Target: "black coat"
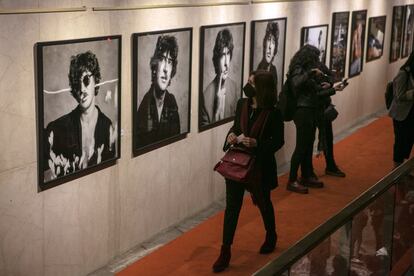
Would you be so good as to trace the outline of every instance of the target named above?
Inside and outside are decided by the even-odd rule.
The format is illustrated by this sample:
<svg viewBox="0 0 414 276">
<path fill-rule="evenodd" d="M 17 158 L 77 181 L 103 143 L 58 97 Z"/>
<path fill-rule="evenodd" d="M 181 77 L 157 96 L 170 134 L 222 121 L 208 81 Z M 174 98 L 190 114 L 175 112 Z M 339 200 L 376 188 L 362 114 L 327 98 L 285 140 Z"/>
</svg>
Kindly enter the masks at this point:
<svg viewBox="0 0 414 276">
<path fill-rule="evenodd" d="M 144 96 L 139 106 L 136 116 L 136 128 L 137 132 L 136 137 L 136 146 L 140 148 L 168 138 L 170 138 L 180 134 L 180 120 L 178 110 L 178 106 L 174 95 L 165 90 L 164 102 L 161 117 L 162 118 L 158 118 L 158 113 L 155 100 L 153 95 L 155 87 L 152 85 L 148 92 Z"/>
<path fill-rule="evenodd" d="M 323 89 L 320 84 L 322 82 L 315 77 L 314 73 L 299 66 L 296 66 L 289 74 L 291 87 L 297 99 L 297 107 L 304 107 L 317 109 L 323 105 L 328 98 L 336 93 L 334 88 Z M 328 78 L 327 82 L 331 82 Z"/>
<path fill-rule="evenodd" d="M 82 155 L 82 134 L 80 118 L 82 112 L 78 106 L 69 113 L 49 123 L 45 130 L 44 151 L 44 156 L 45 160 L 44 169 L 48 171 L 49 167 L 48 161 L 51 157 L 51 150 L 57 156 L 63 157 L 69 161 L 71 165 L 68 169 L 70 173 L 79 170 L 79 162 L 75 167 L 75 159 L 77 156 L 78 162 Z M 98 117 L 94 133 L 95 145 L 93 154 L 88 161 L 88 166 L 96 165 L 99 161 L 103 162 L 115 157 L 115 150 L 114 146 L 110 141 L 110 133 L 112 126 L 111 120 L 106 115 L 102 113 L 97 105 Z M 98 148 L 103 146 L 103 149 L 101 153 L 101 158 L 98 158 Z M 63 169 L 58 176 L 59 176 L 64 174 Z"/>
<path fill-rule="evenodd" d="M 279 110 L 273 107 L 270 112 L 264 127 L 263 132 L 261 137 L 256 139 L 257 141 L 257 146 L 255 149 L 257 159 L 256 159 L 262 170 L 263 182 L 264 188 L 270 190 L 275 188 L 278 186 L 277 177 L 277 166 L 275 156 L 275 152 L 284 145 L 284 126 L 282 116 Z M 245 101 L 249 101 L 248 99 L 244 98 L 239 100 L 237 104 L 236 113 L 233 126 L 230 129 L 228 135 L 232 132 L 238 136 L 242 133 L 241 126 L 241 121 L 242 107 Z M 261 109 L 257 109 L 249 119 L 249 130 L 262 110 Z M 227 134 L 223 149 L 225 152 L 229 146 L 227 142 Z M 252 110 L 249 103 L 249 115 L 251 114 Z M 249 137 L 245 132 L 244 136 Z"/>
</svg>

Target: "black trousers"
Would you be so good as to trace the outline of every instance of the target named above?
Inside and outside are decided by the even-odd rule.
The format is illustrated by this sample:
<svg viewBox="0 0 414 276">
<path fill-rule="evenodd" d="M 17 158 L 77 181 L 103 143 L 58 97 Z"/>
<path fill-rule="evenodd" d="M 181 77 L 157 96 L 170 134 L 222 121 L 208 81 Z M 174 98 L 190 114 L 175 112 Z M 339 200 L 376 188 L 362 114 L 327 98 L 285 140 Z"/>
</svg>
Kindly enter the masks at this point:
<svg viewBox="0 0 414 276">
<path fill-rule="evenodd" d="M 233 242 L 234 237 L 242 204 L 245 190 L 243 184 L 226 179 L 226 207 L 224 216 L 223 239 L 222 241 L 223 245 L 230 246 Z M 259 208 L 264 224 L 265 228 L 267 232 L 274 232 L 276 228 L 275 227 L 275 217 L 274 212 L 273 205 L 270 198 L 270 190 L 263 189 L 264 203 L 264 208 Z"/>
<path fill-rule="evenodd" d="M 291 162 L 289 178 L 290 181 L 294 181 L 297 180 L 297 172 L 300 165 L 303 178 L 307 178 L 313 176 L 312 156 L 313 154 L 313 146 L 315 138 L 316 128 L 316 117 L 315 110 L 311 108 L 298 108 L 294 116 L 294 121 L 296 128 L 296 144 L 295 149 L 292 155 Z"/>
<path fill-rule="evenodd" d="M 333 144 L 333 133 L 332 122 L 324 119 L 321 119 L 318 123 L 317 128 L 318 126 L 318 150 L 324 152 L 324 155 L 326 163 L 326 168 L 329 169 L 333 170 L 337 168 L 337 166 L 334 159 Z"/>
<path fill-rule="evenodd" d="M 402 121 L 393 120 L 394 132 L 395 137 L 393 150 L 393 161 L 397 163 L 402 163 L 404 160 L 409 158 L 413 146 L 414 140 L 414 105 L 410 111 L 406 119 Z"/>
</svg>

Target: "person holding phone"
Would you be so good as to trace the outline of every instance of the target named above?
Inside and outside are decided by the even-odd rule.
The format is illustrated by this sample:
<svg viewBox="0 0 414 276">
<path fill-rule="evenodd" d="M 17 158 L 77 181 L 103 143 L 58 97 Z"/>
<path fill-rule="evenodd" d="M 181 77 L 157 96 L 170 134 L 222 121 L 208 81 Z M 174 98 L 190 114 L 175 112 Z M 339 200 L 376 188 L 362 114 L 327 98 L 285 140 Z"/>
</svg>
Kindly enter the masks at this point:
<svg viewBox="0 0 414 276">
<path fill-rule="evenodd" d="M 326 79 L 326 75 L 321 69 L 323 66 L 319 59 L 320 52 L 316 47 L 309 45 L 305 45 L 294 55 L 290 63 L 288 73 L 290 80 L 290 86 L 297 99 L 297 107 L 293 118 L 296 129 L 296 145 L 291 160 L 291 164 L 287 189 L 291 191 L 304 194 L 308 194 L 308 187 L 317 188 L 322 188 L 325 184 L 317 178 L 313 171 L 312 159 L 313 153 L 313 147 L 315 136 L 319 109 L 321 98 L 333 95 L 344 88 L 344 83 L 334 86 Z M 298 180 L 298 170 L 301 166 L 302 177 Z"/>
<path fill-rule="evenodd" d="M 333 132 L 332 123 L 338 114 L 332 105 L 332 101 L 331 96 L 320 97 L 319 108 L 317 124 L 318 132 L 318 141 L 317 148 L 318 152 L 317 157 L 323 152 L 325 159 L 326 164 L 325 173 L 327 175 L 338 177 L 345 177 L 346 175 L 338 166 L 335 161 L 334 157 L 333 144 Z M 321 70 L 324 75 L 326 81 L 332 86 L 333 84 L 333 76 L 330 70 L 322 63 Z M 344 79 L 337 85 L 340 90 L 345 88 L 348 84 L 348 79 Z M 336 116 L 333 116 L 332 113 L 335 113 Z"/>
</svg>

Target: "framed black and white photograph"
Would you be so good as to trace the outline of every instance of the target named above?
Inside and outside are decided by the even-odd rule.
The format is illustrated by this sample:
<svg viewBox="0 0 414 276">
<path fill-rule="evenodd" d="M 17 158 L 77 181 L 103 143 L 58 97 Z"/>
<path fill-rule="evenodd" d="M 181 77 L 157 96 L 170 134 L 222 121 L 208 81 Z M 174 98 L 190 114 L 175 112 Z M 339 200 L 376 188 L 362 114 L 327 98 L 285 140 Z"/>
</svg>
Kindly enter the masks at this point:
<svg viewBox="0 0 414 276">
<path fill-rule="evenodd" d="M 287 18 L 280 18 L 276 19 L 271 19 L 252 21 L 251 24 L 251 38 L 250 71 L 257 70 L 263 70 L 270 71 L 273 75 L 278 92 L 280 92 L 282 88 L 284 77 L 285 46 L 286 44 L 286 34 Z"/>
<path fill-rule="evenodd" d="M 368 30 L 367 47 L 366 58 L 367 62 L 375 60 L 380 58 L 383 54 L 384 40 L 385 34 L 386 20 L 386 16 L 380 16 L 374 17 L 369 18 Z"/>
<path fill-rule="evenodd" d="M 320 61 L 324 64 L 326 64 L 327 49 L 328 31 L 328 24 L 311 26 L 302 27 L 301 32 L 301 38 L 300 47 L 301 47 L 308 44 L 314 46 L 319 49 L 320 53 Z"/>
<path fill-rule="evenodd" d="M 404 30 L 402 48 L 401 58 L 407 57 L 413 50 L 414 36 L 414 5 L 407 5 L 406 7 L 405 5 L 404 18 Z"/>
<path fill-rule="evenodd" d="M 336 12 L 338 13 L 333 13 L 332 22 L 330 54 L 330 64 L 329 66 L 332 72 L 333 76 L 334 82 L 339 82 L 344 78 L 345 74 L 345 70 L 347 50 L 348 33 L 349 17 L 349 12 Z"/>
<path fill-rule="evenodd" d="M 358 11 L 352 11 L 351 27 L 350 40 L 351 40 L 350 44 L 349 59 L 349 67 L 348 74 L 349 78 L 359 75 L 363 70 L 364 54 L 363 56 L 365 45 L 366 30 L 367 16 L 367 10 L 362 10 Z"/>
<path fill-rule="evenodd" d="M 403 32 L 404 12 L 404 6 L 394 6 L 393 9 L 392 25 L 391 36 L 390 51 L 389 62 L 393 62 L 399 59 L 401 54 L 401 48 Z"/>
<path fill-rule="evenodd" d="M 228 122 L 232 121 L 235 115 L 236 107 L 238 99 L 242 97 L 244 57 L 245 33 L 245 22 L 228 24 L 204 26 L 200 27 L 200 50 L 199 105 L 199 132 L 209 129 Z"/>
<path fill-rule="evenodd" d="M 62 41 L 40 42 L 35 45 L 36 65 L 36 79 L 38 142 L 38 182 L 39 190 L 44 190 L 115 164 L 116 159 L 120 158 L 120 131 L 121 61 L 121 36 L 102 37 Z"/>
<path fill-rule="evenodd" d="M 136 33 L 132 35 L 133 55 L 132 59 L 133 73 L 133 151 L 134 157 L 185 138 L 190 131 L 191 75 L 192 28 L 178 29 L 157 31 L 144 33 Z"/>
</svg>

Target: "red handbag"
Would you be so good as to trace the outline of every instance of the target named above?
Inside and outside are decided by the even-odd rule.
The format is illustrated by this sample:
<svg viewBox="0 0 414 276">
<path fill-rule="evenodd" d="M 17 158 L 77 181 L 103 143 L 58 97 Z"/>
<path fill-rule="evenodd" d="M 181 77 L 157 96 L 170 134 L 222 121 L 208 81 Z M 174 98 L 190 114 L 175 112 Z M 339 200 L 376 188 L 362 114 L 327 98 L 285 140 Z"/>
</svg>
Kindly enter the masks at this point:
<svg viewBox="0 0 414 276">
<path fill-rule="evenodd" d="M 214 170 L 221 174 L 224 178 L 238 182 L 245 183 L 250 183 L 253 179 L 253 178 L 257 177 L 257 173 L 255 169 L 255 156 L 246 148 L 245 148 L 235 146 L 230 148 L 217 164 L 215 165 Z"/>
<path fill-rule="evenodd" d="M 214 166 L 214 170 L 221 174 L 224 177 L 231 180 L 242 183 L 249 184 L 260 181 L 261 171 L 256 164 L 256 156 L 252 150 L 243 146 L 231 146 L 218 163 Z M 269 113 L 267 111 L 263 110 L 253 125 L 250 133 L 250 137 L 260 137 L 263 131 L 263 129 Z M 241 126 L 243 133 L 249 134 L 247 130 L 248 118 L 248 101 L 245 101 L 241 114 Z"/>
</svg>

